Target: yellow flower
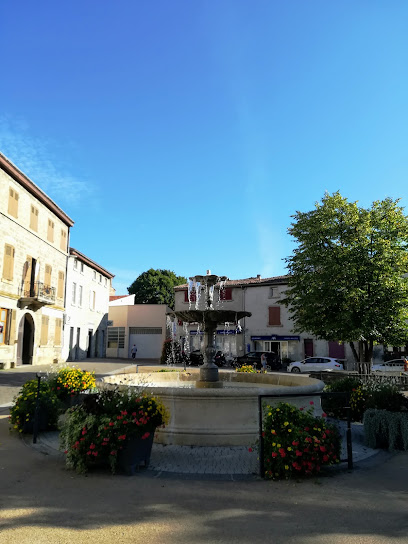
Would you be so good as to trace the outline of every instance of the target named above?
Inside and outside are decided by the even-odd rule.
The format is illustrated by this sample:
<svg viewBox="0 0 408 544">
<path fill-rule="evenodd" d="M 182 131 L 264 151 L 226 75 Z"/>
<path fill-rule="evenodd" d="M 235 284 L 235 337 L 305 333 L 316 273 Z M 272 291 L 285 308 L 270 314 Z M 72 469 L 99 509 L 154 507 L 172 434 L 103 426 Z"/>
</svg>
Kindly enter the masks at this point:
<svg viewBox="0 0 408 544">
<path fill-rule="evenodd" d="M 291 431 L 292 433 L 292 429 L 288 429 L 289 434 Z"/>
<path fill-rule="evenodd" d="M 292 451 L 292 448 L 290 447 L 287 448 L 288 451 Z"/>
<path fill-rule="evenodd" d="M 285 465 L 285 470 L 288 470 L 289 468 L 289 466 L 287 465 Z"/>
<path fill-rule="evenodd" d="M 281 446 L 281 444 L 277 444 L 277 447 L 280 448 Z"/>
<path fill-rule="evenodd" d="M 275 441 L 273 444 L 272 442 L 272 446 L 276 446 L 276 445 Z"/>
<path fill-rule="evenodd" d="M 285 423 L 284 421 L 284 426 L 290 425 L 288 424 L 290 423 L 286 421 Z"/>
</svg>

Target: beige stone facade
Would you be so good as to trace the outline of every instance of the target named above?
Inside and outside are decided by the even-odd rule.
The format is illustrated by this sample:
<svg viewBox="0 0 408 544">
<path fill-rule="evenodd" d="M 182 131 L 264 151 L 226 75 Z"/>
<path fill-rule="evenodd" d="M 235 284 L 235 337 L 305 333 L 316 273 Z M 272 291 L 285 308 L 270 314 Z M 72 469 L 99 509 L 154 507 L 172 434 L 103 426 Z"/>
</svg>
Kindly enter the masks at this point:
<svg viewBox="0 0 408 544">
<path fill-rule="evenodd" d="M 67 256 L 70 228 L 74 222 L 57 205 L 14 165 L 0 153 L 0 331 L 0 362 L 4 368 L 25 364 L 46 364 L 61 360 L 63 321 L 64 312 Z"/>
</svg>

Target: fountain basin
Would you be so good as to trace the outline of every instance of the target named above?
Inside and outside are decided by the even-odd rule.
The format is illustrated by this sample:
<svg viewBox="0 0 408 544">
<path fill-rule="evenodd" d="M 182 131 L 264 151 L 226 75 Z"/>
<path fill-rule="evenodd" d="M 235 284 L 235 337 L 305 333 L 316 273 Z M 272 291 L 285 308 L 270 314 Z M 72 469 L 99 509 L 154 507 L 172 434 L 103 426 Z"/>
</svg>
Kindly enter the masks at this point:
<svg viewBox="0 0 408 544">
<path fill-rule="evenodd" d="M 199 369 L 190 369 L 186 372 L 157 372 L 157 367 L 139 367 L 136 374 L 136 367 L 130 367 L 128 372 L 104 377 L 104 383 L 128 387 L 144 388 L 155 395 L 159 396 L 170 412 L 170 420 L 167 426 L 156 431 L 155 442 L 168 445 L 213 446 L 247 446 L 252 444 L 258 439 L 259 429 L 258 398 L 259 394 L 274 395 L 266 400 L 271 405 L 284 401 L 299 407 L 310 407 L 312 401 L 316 415 L 321 415 L 320 400 L 319 394 L 324 388 L 324 382 L 306 376 L 282 373 L 256 374 L 219 371 L 219 378 L 223 385 L 223 388 L 196 388 L 195 383 L 200 378 Z M 301 397 L 286 397 L 291 394 L 301 394 Z"/>
</svg>

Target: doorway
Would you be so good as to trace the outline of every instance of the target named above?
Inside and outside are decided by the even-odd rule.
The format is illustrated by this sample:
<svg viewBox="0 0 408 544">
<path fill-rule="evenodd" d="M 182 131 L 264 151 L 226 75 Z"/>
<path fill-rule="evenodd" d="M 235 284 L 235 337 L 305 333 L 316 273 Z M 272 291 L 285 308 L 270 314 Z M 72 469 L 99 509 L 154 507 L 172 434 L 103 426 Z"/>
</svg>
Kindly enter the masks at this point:
<svg viewBox="0 0 408 544">
<path fill-rule="evenodd" d="M 27 365 L 32 364 L 33 355 L 34 339 L 34 322 L 32 317 L 29 313 L 25 313 L 20 322 L 18 332 L 18 340 L 17 359 L 17 363 L 20 364 Z"/>
<path fill-rule="evenodd" d="M 93 331 L 94 330 L 90 329 L 88 331 L 88 345 L 87 354 L 87 358 L 91 358 L 92 350 L 92 345 Z"/>
</svg>

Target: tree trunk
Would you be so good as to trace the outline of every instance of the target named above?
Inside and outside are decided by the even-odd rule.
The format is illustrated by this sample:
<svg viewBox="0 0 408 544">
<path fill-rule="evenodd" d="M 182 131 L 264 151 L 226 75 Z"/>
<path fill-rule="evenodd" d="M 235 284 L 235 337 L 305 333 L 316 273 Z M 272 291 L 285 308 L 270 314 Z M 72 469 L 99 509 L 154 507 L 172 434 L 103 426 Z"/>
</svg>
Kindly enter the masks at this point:
<svg viewBox="0 0 408 544">
<path fill-rule="evenodd" d="M 356 362 L 360 361 L 359 360 L 359 357 L 355 346 L 354 343 L 355 342 L 349 342 L 350 347 L 352 351 L 355 361 Z"/>
</svg>

